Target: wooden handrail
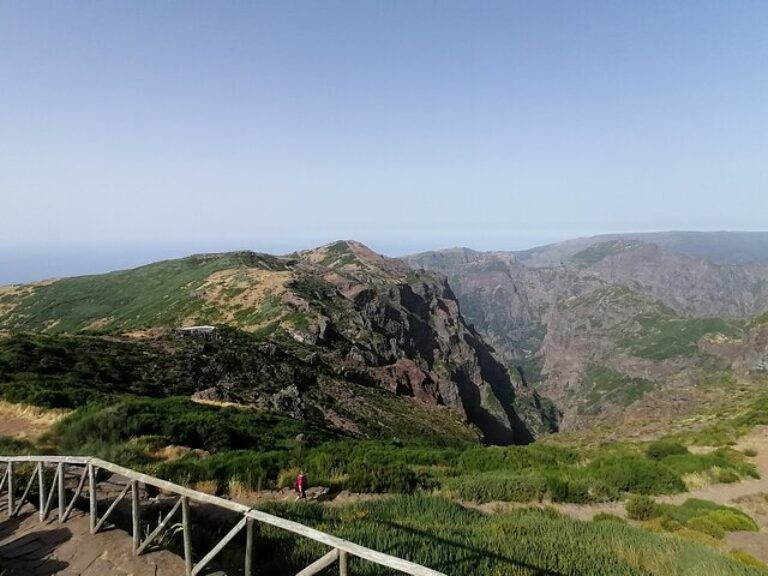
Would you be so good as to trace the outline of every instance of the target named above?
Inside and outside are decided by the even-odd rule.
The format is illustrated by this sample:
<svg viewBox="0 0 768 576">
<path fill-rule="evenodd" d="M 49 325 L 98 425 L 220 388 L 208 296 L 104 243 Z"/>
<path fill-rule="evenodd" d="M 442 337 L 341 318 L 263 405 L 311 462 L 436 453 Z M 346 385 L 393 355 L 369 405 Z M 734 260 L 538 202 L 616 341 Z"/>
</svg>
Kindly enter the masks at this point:
<svg viewBox="0 0 768 576">
<path fill-rule="evenodd" d="M 38 467 L 29 481 L 30 488 L 37 475 L 41 494 L 44 490 L 42 468 L 46 464 L 56 464 L 59 484 L 59 495 L 60 521 L 66 521 L 69 510 L 64 510 L 63 480 L 67 466 L 85 466 L 72 504 L 84 487 L 86 473 L 89 479 L 90 520 L 93 533 L 97 531 L 117 504 L 117 500 L 100 520 L 96 516 L 96 472 L 101 468 L 125 478 L 128 482 L 119 500 L 132 488 L 132 517 L 134 552 L 139 555 L 160 532 L 162 525 L 155 530 L 145 542 L 140 541 L 141 524 L 137 486 L 139 482 L 179 496 L 182 505 L 186 572 L 188 576 L 201 570 L 203 562 L 208 563 L 244 526 L 248 526 L 248 541 L 252 539 L 250 525 L 256 521 L 282 529 L 331 547 L 332 551 L 321 559 L 338 561 L 343 575 L 349 574 L 347 558 L 352 556 L 414 576 L 446 576 L 445 574 L 400 558 L 376 551 L 296 522 L 257 510 L 229 500 L 194 490 L 94 457 L 68 456 L 0 456 L 0 463 L 6 463 L 7 482 L 0 482 L 0 495 L 4 487 L 8 492 L 8 515 L 14 515 L 22 505 L 22 500 L 16 509 L 13 491 L 13 463 L 37 463 Z M 204 503 L 242 515 L 240 522 L 206 555 L 198 565 L 193 565 L 190 533 L 191 527 L 188 501 Z M 245 560 L 245 575 L 251 576 L 252 559 L 247 556 Z M 252 545 L 247 545 L 247 554 L 251 553 Z"/>
</svg>

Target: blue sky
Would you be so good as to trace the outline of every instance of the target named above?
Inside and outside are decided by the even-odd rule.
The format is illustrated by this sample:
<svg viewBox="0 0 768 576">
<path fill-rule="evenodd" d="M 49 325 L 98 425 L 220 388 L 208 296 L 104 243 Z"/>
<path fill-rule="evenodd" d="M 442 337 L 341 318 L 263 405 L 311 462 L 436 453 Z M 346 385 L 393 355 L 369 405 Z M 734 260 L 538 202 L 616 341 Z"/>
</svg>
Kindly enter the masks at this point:
<svg viewBox="0 0 768 576">
<path fill-rule="evenodd" d="M 768 211 L 768 3 L 755 1 L 571 1 L 439 2 L 417 1 L 145 2 L 0 0 L 0 282 L 96 271 L 195 252 L 246 248 L 280 252 L 355 237 L 387 255 L 463 244 L 480 249 L 514 249 L 592 233 L 676 229 L 764 230 Z"/>
</svg>

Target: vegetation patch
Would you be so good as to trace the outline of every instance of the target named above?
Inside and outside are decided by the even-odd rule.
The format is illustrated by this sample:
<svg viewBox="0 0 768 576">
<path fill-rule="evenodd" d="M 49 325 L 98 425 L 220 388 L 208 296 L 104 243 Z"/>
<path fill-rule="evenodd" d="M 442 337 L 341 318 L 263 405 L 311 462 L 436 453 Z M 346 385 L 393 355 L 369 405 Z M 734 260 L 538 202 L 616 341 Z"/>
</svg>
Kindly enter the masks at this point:
<svg viewBox="0 0 768 576">
<path fill-rule="evenodd" d="M 642 328 L 641 332 L 630 337 L 623 337 L 618 344 L 629 353 L 637 357 L 655 360 L 664 360 L 677 357 L 688 357 L 697 353 L 699 340 L 707 334 L 719 333 L 729 337 L 739 337 L 742 332 L 739 326 L 735 323 L 718 318 L 682 318 L 670 312 L 654 312 L 638 315 L 634 319 Z"/>
<path fill-rule="evenodd" d="M 593 364 L 586 371 L 582 379 L 582 389 L 586 392 L 584 404 L 578 409 L 583 413 L 588 413 L 596 409 L 599 404 L 607 402 L 622 406 L 628 406 L 641 398 L 648 392 L 654 388 L 654 383 L 650 380 L 628 376 L 604 366 Z"/>
<path fill-rule="evenodd" d="M 486 515 L 439 497 L 419 495 L 395 497 L 334 508 L 311 505 L 296 506 L 273 504 L 263 507 L 267 511 L 318 527 L 367 546 L 426 565 L 454 576 L 485 574 L 532 576 L 547 574 L 598 574 L 608 576 L 702 576 L 758 576 L 762 571 L 698 543 L 651 533 L 616 521 L 580 522 L 563 517 L 551 510 L 529 509 Z M 265 527 L 259 539 L 259 557 L 265 559 L 266 564 L 260 564 L 266 573 L 282 575 L 295 573 L 324 553 L 321 547 L 278 530 Z M 353 573 L 367 576 L 388 573 L 364 562 L 354 562 Z"/>
<path fill-rule="evenodd" d="M 617 254 L 638 244 L 636 242 L 621 240 L 612 240 L 595 244 L 575 254 L 571 257 L 571 261 L 578 264 L 591 265 L 596 263 L 612 255 Z"/>
<path fill-rule="evenodd" d="M 759 425 L 768 425 L 768 393 L 757 393 L 740 411 L 737 415 L 729 418 L 718 418 L 716 423 L 705 427 L 699 430 L 678 434 L 675 438 L 679 441 L 695 445 L 706 446 L 725 446 L 735 443 L 737 439 Z"/>
<path fill-rule="evenodd" d="M 709 501 L 698 499 L 688 499 L 682 505 L 660 504 L 645 496 L 633 496 L 627 500 L 625 507 L 629 518 L 637 520 L 645 520 L 658 519 L 657 525 L 667 532 L 678 532 L 684 528 L 695 531 L 716 539 L 722 539 L 727 531 L 758 531 L 757 525 L 749 516 L 737 509 L 719 505 Z"/>
<path fill-rule="evenodd" d="M 195 256 L 183 259 L 164 261 L 133 269 L 94 276 L 85 276 L 62 279 L 36 288 L 30 295 L 23 296 L 13 311 L 12 320 L 0 321 L 0 328 L 15 331 L 28 331 L 75 332 L 86 329 L 96 321 L 108 318 L 103 328 L 112 331 L 122 331 L 153 326 L 177 326 L 186 318 L 202 312 L 206 301 L 196 292 L 210 275 L 221 270 L 243 266 L 261 266 L 266 257 L 248 253 L 226 254 Z"/>
</svg>

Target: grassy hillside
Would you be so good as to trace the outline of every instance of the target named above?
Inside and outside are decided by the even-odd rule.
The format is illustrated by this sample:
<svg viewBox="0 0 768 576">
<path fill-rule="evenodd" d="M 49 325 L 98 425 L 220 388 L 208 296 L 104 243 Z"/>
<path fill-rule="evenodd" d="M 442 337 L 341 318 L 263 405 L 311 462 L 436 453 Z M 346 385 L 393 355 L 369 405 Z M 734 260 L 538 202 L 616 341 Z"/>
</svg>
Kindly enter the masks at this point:
<svg viewBox="0 0 768 576">
<path fill-rule="evenodd" d="M 0 317 L 0 329 L 34 331 L 73 332 L 87 329 L 96 330 L 122 331 L 157 326 L 177 326 L 189 317 L 201 322 L 215 322 L 221 318 L 222 312 L 215 307 L 209 305 L 199 290 L 210 276 L 219 271 L 236 268 L 262 268 L 279 272 L 285 266 L 278 258 L 251 253 L 233 253 L 231 254 L 196 256 L 182 259 L 160 262 L 134 269 L 101 275 L 67 278 L 32 287 L 30 291 L 21 295 L 10 293 L 0 298 L 8 307 L 7 312 Z"/>
<path fill-rule="evenodd" d="M 606 403 L 617 404 L 623 406 L 628 406 L 640 399 L 656 385 L 648 379 L 628 376 L 604 366 L 594 364 L 589 366 L 583 376 L 582 393 L 579 402 L 579 412 L 586 414 L 595 411 L 599 411 L 601 405 Z"/>
<path fill-rule="evenodd" d="M 683 356 L 692 356 L 698 352 L 698 341 L 707 334 L 722 334 L 728 337 L 739 337 L 742 333 L 741 327 L 742 323 L 718 318 L 686 318 L 670 313 L 652 313 L 637 315 L 633 320 L 638 323 L 644 328 L 641 332 L 630 337 L 623 337 L 619 344 L 623 349 L 634 356 L 655 360 L 663 360 Z"/>
<path fill-rule="evenodd" d="M 594 264 L 612 255 L 617 254 L 623 250 L 635 246 L 635 243 L 624 240 L 613 240 L 594 244 L 578 252 L 570 257 L 571 261 L 577 264 L 586 265 Z"/>
</svg>

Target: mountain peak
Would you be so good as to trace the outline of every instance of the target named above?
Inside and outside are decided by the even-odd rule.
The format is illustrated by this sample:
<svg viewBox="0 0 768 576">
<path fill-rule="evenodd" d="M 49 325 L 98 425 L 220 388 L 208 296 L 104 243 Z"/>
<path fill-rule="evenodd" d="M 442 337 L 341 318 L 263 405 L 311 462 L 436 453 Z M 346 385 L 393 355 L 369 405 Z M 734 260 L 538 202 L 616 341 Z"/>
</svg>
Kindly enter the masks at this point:
<svg viewBox="0 0 768 576">
<path fill-rule="evenodd" d="M 299 258 L 302 262 L 326 268 L 343 275 L 348 274 L 366 273 L 380 276 L 403 277 L 411 270 L 406 265 L 398 260 L 389 258 L 375 252 L 361 242 L 353 240 L 339 240 L 322 246 L 299 253 Z"/>
</svg>

